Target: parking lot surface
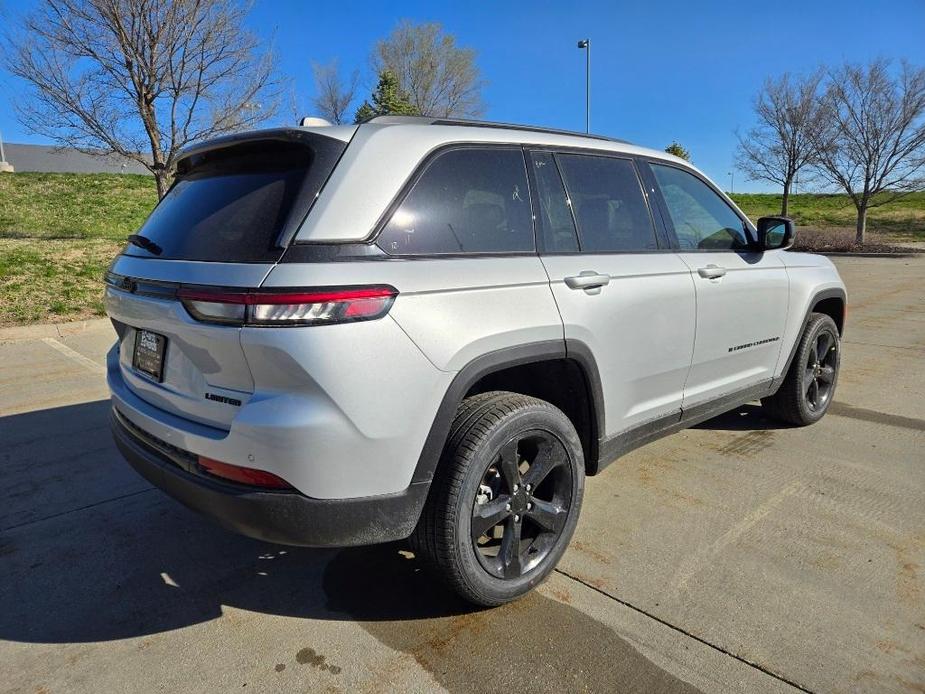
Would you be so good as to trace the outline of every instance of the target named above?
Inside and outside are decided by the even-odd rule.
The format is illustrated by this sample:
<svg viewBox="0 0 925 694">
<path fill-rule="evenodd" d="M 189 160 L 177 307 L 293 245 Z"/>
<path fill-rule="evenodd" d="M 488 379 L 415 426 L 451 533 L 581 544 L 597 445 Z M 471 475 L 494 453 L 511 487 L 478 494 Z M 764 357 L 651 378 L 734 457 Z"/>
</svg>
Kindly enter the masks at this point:
<svg viewBox="0 0 925 694">
<path fill-rule="evenodd" d="M 442 691 L 925 691 L 925 258 L 902 259 L 838 258 L 849 292 L 849 313 L 836 401 L 825 420 L 804 430 L 782 427 L 750 405 L 626 455 L 588 483 L 581 522 L 558 571 L 540 590 L 513 605 L 476 612 L 443 590 L 400 546 L 318 551 L 265 544 L 226 533 L 149 486 L 122 461 L 110 439 L 103 362 L 114 333 L 106 322 L 2 331 L 0 340 L 0 691 Z"/>
</svg>

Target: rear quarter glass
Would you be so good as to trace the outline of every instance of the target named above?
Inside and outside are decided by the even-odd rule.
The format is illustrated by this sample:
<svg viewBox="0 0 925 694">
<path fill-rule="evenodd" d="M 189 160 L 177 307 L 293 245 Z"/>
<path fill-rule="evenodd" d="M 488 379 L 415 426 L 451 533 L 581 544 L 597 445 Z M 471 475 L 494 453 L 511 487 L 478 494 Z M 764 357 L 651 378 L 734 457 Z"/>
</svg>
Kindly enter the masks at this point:
<svg viewBox="0 0 925 694">
<path fill-rule="evenodd" d="M 227 262 L 276 262 L 282 254 L 284 242 L 302 222 L 317 194 L 329 176 L 346 146 L 342 141 L 319 135 L 302 134 L 297 138 L 248 140 L 212 151 L 200 152 L 179 163 L 176 180 L 137 233 L 153 242 L 152 251 L 129 243 L 124 255 L 158 259 Z"/>
</svg>

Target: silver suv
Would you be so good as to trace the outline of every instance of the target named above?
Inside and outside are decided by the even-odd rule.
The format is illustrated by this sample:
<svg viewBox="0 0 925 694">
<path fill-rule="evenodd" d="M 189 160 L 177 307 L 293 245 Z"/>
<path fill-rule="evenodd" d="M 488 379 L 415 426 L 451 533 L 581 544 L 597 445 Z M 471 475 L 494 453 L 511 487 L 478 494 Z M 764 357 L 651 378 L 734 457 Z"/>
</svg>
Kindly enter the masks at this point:
<svg viewBox="0 0 925 694">
<path fill-rule="evenodd" d="M 190 148 L 178 160 L 176 181 L 107 274 L 106 306 L 120 338 L 107 357 L 113 429 L 120 450 L 139 473 L 183 503 L 246 535 L 296 546 L 344 546 L 410 539 L 413 550 L 468 600 L 488 606 L 510 601 L 538 584 L 558 562 L 577 523 L 586 478 L 635 447 L 759 398 L 771 415 L 800 426 L 818 421 L 833 400 L 845 317 L 845 288 L 832 264 L 823 257 L 786 251 L 794 238 L 790 219 L 761 218 L 756 227 L 711 182 L 685 161 L 621 141 L 536 128 L 423 118 L 381 117 L 362 125 L 276 129 L 231 136 Z"/>
</svg>

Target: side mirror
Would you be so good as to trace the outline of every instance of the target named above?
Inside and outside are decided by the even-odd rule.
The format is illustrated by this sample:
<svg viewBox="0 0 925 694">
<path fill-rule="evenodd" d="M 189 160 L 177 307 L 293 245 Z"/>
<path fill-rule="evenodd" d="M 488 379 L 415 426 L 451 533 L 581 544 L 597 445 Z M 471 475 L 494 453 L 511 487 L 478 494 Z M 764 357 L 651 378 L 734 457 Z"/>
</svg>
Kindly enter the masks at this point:
<svg viewBox="0 0 925 694">
<path fill-rule="evenodd" d="M 793 245 L 795 238 L 795 226 L 791 218 L 770 216 L 757 219 L 757 226 L 758 237 L 757 244 L 758 250 L 767 250 L 788 249 Z"/>
</svg>

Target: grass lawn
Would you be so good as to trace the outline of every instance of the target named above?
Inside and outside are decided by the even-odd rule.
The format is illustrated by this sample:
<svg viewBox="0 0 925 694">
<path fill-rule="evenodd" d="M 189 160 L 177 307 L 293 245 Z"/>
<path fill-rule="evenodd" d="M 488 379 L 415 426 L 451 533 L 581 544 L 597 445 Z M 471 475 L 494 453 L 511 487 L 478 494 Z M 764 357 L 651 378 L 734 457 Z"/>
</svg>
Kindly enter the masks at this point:
<svg viewBox="0 0 925 694">
<path fill-rule="evenodd" d="M 79 240 L 65 239 L 3 238 L 0 234 L 0 292 L 4 300 L 0 303 L 0 327 L 36 322 L 55 322 L 103 316 L 101 279 L 104 272 L 124 244 L 113 240 L 88 238 Z"/>
<path fill-rule="evenodd" d="M 867 227 L 871 241 L 908 240 L 925 240 L 925 192 L 917 192 L 904 197 L 897 201 L 869 210 Z M 854 232 L 856 221 L 856 209 L 847 195 L 827 194 L 800 194 L 790 198 L 789 213 L 799 227 L 805 227 L 807 231 L 840 229 Z M 749 217 L 754 220 L 762 216 L 779 214 L 782 196 L 777 194 L 732 194 L 732 198 Z"/>
<path fill-rule="evenodd" d="M 125 237 L 139 228 L 158 198 L 152 177 L 126 174 L 59 174 L 17 173 L 0 175 L 0 327 L 34 322 L 74 320 L 102 315 L 102 274 L 123 245 Z M 853 238 L 855 211 L 847 196 L 802 194 L 792 197 L 790 214 L 802 228 L 797 237 L 832 234 Z M 915 194 L 870 212 L 868 227 L 872 241 L 925 239 L 925 192 Z M 751 218 L 780 213 L 780 195 L 767 194 L 737 194 L 732 197 Z"/>
<path fill-rule="evenodd" d="M 76 174 L 4 173 L 0 178 L 0 327 L 35 322 L 54 322 L 103 316 L 101 277 L 112 259 L 122 248 L 126 236 L 139 228 L 156 201 L 156 191 L 152 177 L 124 174 Z"/>
</svg>

